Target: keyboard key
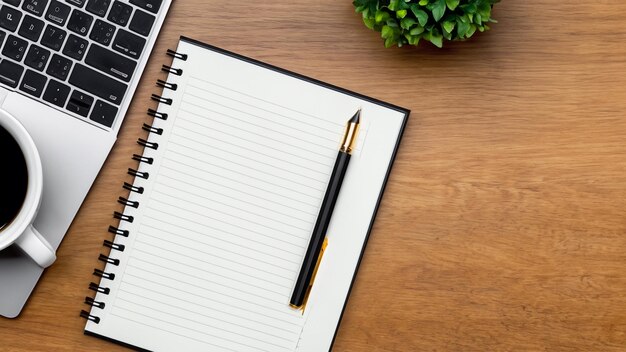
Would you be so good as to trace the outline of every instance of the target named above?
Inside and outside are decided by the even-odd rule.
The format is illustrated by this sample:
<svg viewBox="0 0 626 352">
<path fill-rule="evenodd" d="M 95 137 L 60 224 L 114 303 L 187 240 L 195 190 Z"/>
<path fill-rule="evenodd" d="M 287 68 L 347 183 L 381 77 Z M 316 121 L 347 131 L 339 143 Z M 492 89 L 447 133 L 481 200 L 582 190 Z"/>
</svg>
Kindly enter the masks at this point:
<svg viewBox="0 0 626 352">
<path fill-rule="evenodd" d="M 109 14 L 108 20 L 121 26 L 126 26 L 131 15 L 132 11 L 132 7 L 119 1 L 115 1 Z"/>
<path fill-rule="evenodd" d="M 48 0 L 26 0 L 22 6 L 22 10 L 23 9 L 37 16 L 41 16 L 46 7 Z"/>
<path fill-rule="evenodd" d="M 106 76 L 81 64 L 77 63 L 74 68 L 70 76 L 69 82 L 73 85 L 91 94 L 93 94 L 114 104 L 119 105 L 121 102 L 127 89 L 127 85 Z"/>
<path fill-rule="evenodd" d="M 130 3 L 137 6 L 156 14 L 158 11 L 162 3 L 162 0 L 130 0 Z"/>
<path fill-rule="evenodd" d="M 50 51 L 47 50 L 36 45 L 31 45 L 31 46 L 23 62 L 28 66 L 39 71 L 43 71 L 50 56 Z"/>
<path fill-rule="evenodd" d="M 3 42 L 6 35 L 6 33 L 4 31 L 0 30 L 0 48 L 1 46 L 1 45 Z"/>
<path fill-rule="evenodd" d="M 12 62 L 8 60 L 2 60 L 0 63 L 0 82 L 9 86 L 13 88 L 17 87 L 19 81 L 21 76 L 24 69 L 22 66 Z"/>
<path fill-rule="evenodd" d="M 83 58 L 84 54 L 86 51 L 88 44 L 87 40 L 80 38 L 73 34 L 71 34 L 68 39 L 64 48 L 63 53 L 64 54 L 79 61 Z"/>
<path fill-rule="evenodd" d="M 27 70 L 19 88 L 22 91 L 34 96 L 38 98 L 40 97 L 42 93 L 47 80 L 45 76 L 35 72 L 31 70 Z"/>
<path fill-rule="evenodd" d="M 66 31 L 51 25 L 47 25 L 46 29 L 41 40 L 41 44 L 53 50 L 58 51 L 61 47 L 67 34 Z"/>
<path fill-rule="evenodd" d="M 116 37 L 112 47 L 115 50 L 132 58 L 137 59 L 139 58 L 141 54 L 146 41 L 145 39 L 124 30 L 120 29 Z"/>
<path fill-rule="evenodd" d="M 20 5 L 21 1 L 22 0 L 3 0 L 3 2 L 10 4 L 17 7 L 18 6 Z"/>
<path fill-rule="evenodd" d="M 94 17 L 90 15 L 78 10 L 74 10 L 68 22 L 67 27 L 70 30 L 78 34 L 85 36 L 88 32 Z"/>
<path fill-rule="evenodd" d="M 93 44 L 90 48 L 85 59 L 85 63 L 101 71 L 127 82 L 129 82 L 136 67 L 136 62 L 97 45 Z"/>
<path fill-rule="evenodd" d="M 54 0 L 50 5 L 46 14 L 45 17 L 47 20 L 55 23 L 58 25 L 63 26 L 67 19 L 71 9 L 69 6 L 58 1 Z"/>
<path fill-rule="evenodd" d="M 86 94 L 76 90 L 74 90 L 67 104 L 66 109 L 71 112 L 75 113 L 84 117 L 87 117 L 88 114 L 94 99 L 94 98 Z"/>
<path fill-rule="evenodd" d="M 25 54 L 28 44 L 26 40 L 17 37 L 10 34 L 2 51 L 2 54 L 7 57 L 18 62 L 21 61 Z"/>
<path fill-rule="evenodd" d="M 150 32 L 155 19 L 155 17 L 149 14 L 142 11 L 137 10 L 131 21 L 129 26 L 130 30 L 142 35 L 147 36 Z"/>
<path fill-rule="evenodd" d="M 22 14 L 19 10 L 3 5 L 0 11 L 0 27 L 7 29 L 9 31 L 14 32 L 17 28 L 20 20 L 22 16 Z"/>
<path fill-rule="evenodd" d="M 98 100 L 95 105 L 93 110 L 90 116 L 90 119 L 99 123 L 107 127 L 111 127 L 117 113 L 117 108 L 111 105 L 100 100 Z"/>
<path fill-rule="evenodd" d="M 32 41 L 37 42 L 39 38 L 44 27 L 44 23 L 43 21 L 28 15 L 26 15 L 23 20 L 19 30 L 19 35 L 28 39 Z"/>
<path fill-rule="evenodd" d="M 65 81 L 67 77 L 72 65 L 72 61 L 68 59 L 57 54 L 54 54 L 47 69 L 46 73 L 60 80 Z"/>
<path fill-rule="evenodd" d="M 66 0 L 66 2 L 79 7 L 80 8 L 82 8 L 85 2 L 85 0 Z"/>
<path fill-rule="evenodd" d="M 45 91 L 42 99 L 57 106 L 62 108 L 64 106 L 70 91 L 70 87 L 66 85 L 51 79 Z"/>
<path fill-rule="evenodd" d="M 85 9 L 89 12 L 98 16 L 103 17 L 106 13 L 110 4 L 110 0 L 89 0 Z"/>
<path fill-rule="evenodd" d="M 91 32 L 90 37 L 93 40 L 103 45 L 108 46 L 112 40 L 113 36 L 115 32 L 115 26 L 98 19 L 95 23 Z"/>
</svg>

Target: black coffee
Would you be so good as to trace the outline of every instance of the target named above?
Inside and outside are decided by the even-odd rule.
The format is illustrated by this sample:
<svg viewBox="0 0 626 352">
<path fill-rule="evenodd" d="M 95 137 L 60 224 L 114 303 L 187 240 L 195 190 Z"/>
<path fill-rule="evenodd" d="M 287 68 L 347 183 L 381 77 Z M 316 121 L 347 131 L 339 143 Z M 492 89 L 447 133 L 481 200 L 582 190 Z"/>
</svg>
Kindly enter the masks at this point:
<svg viewBox="0 0 626 352">
<path fill-rule="evenodd" d="M 20 211 L 26 197 L 28 178 L 26 161 L 20 147 L 17 142 L 9 132 L 0 125 L 0 235 L 3 228 L 10 224 Z"/>
</svg>

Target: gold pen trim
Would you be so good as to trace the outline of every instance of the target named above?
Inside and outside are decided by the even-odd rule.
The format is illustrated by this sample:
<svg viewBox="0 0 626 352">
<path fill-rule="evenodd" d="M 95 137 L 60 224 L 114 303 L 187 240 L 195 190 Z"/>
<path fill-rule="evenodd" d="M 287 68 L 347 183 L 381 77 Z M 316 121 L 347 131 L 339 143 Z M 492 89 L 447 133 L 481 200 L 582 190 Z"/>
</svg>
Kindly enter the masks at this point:
<svg viewBox="0 0 626 352">
<path fill-rule="evenodd" d="M 302 310 L 302 314 L 304 314 L 304 311 L 306 307 L 311 290 L 322 259 L 324 253 L 328 244 L 328 237 L 326 237 L 323 243 L 312 277 L 306 292 L 305 297 L 301 306 L 296 306 L 290 303 L 289 306 L 295 309 Z"/>
<path fill-rule="evenodd" d="M 343 139 L 341 144 L 340 151 L 345 153 L 352 154 L 353 150 L 354 150 L 356 145 L 359 128 L 359 124 L 355 123 L 348 123 Z"/>
</svg>

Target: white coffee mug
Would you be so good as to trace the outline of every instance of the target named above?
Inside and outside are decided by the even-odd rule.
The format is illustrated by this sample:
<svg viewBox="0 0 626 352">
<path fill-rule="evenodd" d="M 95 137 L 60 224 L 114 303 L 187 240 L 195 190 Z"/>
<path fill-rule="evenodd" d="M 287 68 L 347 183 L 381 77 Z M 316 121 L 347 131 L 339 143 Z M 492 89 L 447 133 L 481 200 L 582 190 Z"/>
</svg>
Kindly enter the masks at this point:
<svg viewBox="0 0 626 352">
<path fill-rule="evenodd" d="M 19 121 L 4 110 L 0 109 L 0 125 L 9 132 L 18 143 L 26 161 L 28 180 L 26 196 L 20 211 L 7 227 L 0 230 L 0 251 L 15 243 L 22 251 L 33 259 L 37 264 L 43 268 L 50 266 L 56 259 L 55 251 L 47 241 L 33 226 L 33 222 L 39 209 L 41 202 L 43 187 L 43 176 L 41 159 L 35 144 L 28 132 Z M 11 172 L 10 168 L 5 168 L 2 172 Z"/>
</svg>

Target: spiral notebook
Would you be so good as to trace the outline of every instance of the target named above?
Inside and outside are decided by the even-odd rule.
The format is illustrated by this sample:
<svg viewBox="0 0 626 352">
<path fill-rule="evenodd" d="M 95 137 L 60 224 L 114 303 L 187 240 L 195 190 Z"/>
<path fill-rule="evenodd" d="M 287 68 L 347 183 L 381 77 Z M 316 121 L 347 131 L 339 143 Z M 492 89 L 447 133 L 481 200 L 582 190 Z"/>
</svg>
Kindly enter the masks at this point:
<svg viewBox="0 0 626 352">
<path fill-rule="evenodd" d="M 177 50 L 167 52 L 173 57 L 171 66 L 163 66 L 168 79 L 157 81 L 163 92 L 151 98 L 159 102 L 158 108 L 148 112 L 154 119 L 143 127 L 149 135 L 137 142 L 144 146 L 143 155 L 134 155 L 138 168 L 127 171 L 134 176 L 134 184 L 124 183 L 128 196 L 119 198 L 125 210 L 113 214 L 120 224 L 109 228 L 113 236 L 103 242 L 110 252 L 99 257 L 106 266 L 93 272 L 99 278 L 88 287 L 97 293 L 84 301 L 91 308 L 80 313 L 87 321 L 84 333 L 108 339 L 135 349 L 161 351 L 319 351 L 330 350 L 410 111 L 184 37 L 180 38 Z M 329 228 L 327 246 L 304 312 L 290 307 L 289 301 L 333 166 L 346 121 L 361 107 L 361 132 Z"/>
</svg>

